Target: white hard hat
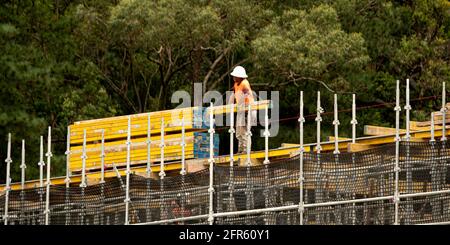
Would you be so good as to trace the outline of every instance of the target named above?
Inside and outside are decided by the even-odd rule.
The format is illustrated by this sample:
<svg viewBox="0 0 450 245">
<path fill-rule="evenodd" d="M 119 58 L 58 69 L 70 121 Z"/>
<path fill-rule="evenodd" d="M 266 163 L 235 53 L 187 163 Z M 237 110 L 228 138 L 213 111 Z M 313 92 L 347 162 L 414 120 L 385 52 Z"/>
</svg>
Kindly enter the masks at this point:
<svg viewBox="0 0 450 245">
<path fill-rule="evenodd" d="M 236 66 L 233 70 L 231 74 L 229 75 L 236 77 L 242 78 L 246 78 L 248 77 L 244 68 L 245 67 L 240 66 Z"/>
</svg>

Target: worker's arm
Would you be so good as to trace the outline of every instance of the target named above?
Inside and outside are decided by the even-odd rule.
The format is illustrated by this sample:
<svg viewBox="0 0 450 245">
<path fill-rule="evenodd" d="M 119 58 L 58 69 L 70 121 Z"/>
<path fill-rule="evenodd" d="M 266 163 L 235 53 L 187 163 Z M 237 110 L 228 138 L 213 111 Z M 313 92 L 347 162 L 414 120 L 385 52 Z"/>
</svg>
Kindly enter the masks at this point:
<svg viewBox="0 0 450 245">
<path fill-rule="evenodd" d="M 249 82 L 245 83 L 242 90 L 243 96 L 245 98 L 249 98 L 251 102 L 252 100 L 253 102 L 253 96 L 251 88 L 249 83 L 247 83 Z"/>
</svg>

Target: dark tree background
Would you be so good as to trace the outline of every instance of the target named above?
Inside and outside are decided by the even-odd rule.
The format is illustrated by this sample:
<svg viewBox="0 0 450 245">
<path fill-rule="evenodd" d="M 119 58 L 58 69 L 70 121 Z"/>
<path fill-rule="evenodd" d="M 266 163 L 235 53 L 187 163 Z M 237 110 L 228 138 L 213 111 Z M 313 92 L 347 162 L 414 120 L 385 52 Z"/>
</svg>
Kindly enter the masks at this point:
<svg viewBox="0 0 450 245">
<path fill-rule="evenodd" d="M 298 114 L 299 90 L 305 91 L 306 115 L 315 114 L 316 91 L 321 90 L 324 111 L 332 111 L 332 93 L 339 93 L 339 109 L 351 109 L 351 93 L 356 93 L 358 107 L 383 103 L 387 106 L 358 110 L 359 130 L 365 124 L 392 126 L 394 122 L 393 109 L 389 103 L 394 101 L 395 79 L 411 78 L 411 99 L 425 98 L 413 102 L 412 120 L 427 120 L 430 112 L 440 107 L 440 100 L 427 97 L 440 94 L 442 81 L 450 82 L 450 2 L 442 0 L 391 1 L 383 0 L 298 0 L 294 1 L 220 0 L 90 0 L 3 0 L 0 9 L 0 159 L 6 159 L 7 132 L 13 132 L 13 181 L 20 180 L 20 140 L 26 139 L 27 178 L 36 178 L 39 153 L 39 135 L 46 135 L 48 125 L 53 127 L 53 143 L 52 176 L 63 175 L 65 171 L 64 155 L 67 126 L 75 121 L 173 108 L 169 96 L 176 90 L 192 91 L 194 82 L 202 82 L 204 91 L 217 90 L 223 93 L 231 87 L 232 81 L 228 74 L 235 65 L 246 66 L 254 90 L 280 91 L 281 118 L 291 118 L 281 121 L 279 134 L 270 140 L 271 147 L 278 147 L 282 142 L 298 143 L 298 127 L 295 118 Z M 350 112 L 340 113 L 341 136 L 350 136 Z M 314 117 L 307 117 L 306 130 L 306 142 L 313 142 L 315 135 Z M 323 138 L 332 134 L 332 115 L 327 113 L 324 118 Z M 255 133 L 253 149 L 262 149 L 263 141 Z M 0 183 L 4 182 L 5 164 L 0 164 Z M 226 154 L 227 137 L 222 137 L 222 152 Z"/>
</svg>

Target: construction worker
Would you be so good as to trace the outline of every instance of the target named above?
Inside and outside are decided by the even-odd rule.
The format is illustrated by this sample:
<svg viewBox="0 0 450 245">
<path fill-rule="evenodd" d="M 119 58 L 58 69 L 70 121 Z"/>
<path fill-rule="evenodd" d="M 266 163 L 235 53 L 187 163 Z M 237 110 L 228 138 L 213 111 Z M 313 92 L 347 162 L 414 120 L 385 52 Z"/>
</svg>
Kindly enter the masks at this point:
<svg viewBox="0 0 450 245">
<path fill-rule="evenodd" d="M 247 79 L 248 77 L 245 70 L 242 66 L 236 66 L 230 75 L 233 77 L 234 83 L 234 93 L 230 100 L 230 104 L 234 102 L 238 105 L 237 115 L 236 120 L 236 137 L 238 141 L 238 153 L 242 153 L 246 152 L 248 145 L 251 149 L 251 138 L 247 138 L 248 112 L 249 111 L 245 111 L 250 103 L 254 102 L 253 94 L 249 83 Z M 251 124 L 249 125 L 250 129 L 256 120 L 256 111 L 252 111 L 251 116 Z"/>
</svg>

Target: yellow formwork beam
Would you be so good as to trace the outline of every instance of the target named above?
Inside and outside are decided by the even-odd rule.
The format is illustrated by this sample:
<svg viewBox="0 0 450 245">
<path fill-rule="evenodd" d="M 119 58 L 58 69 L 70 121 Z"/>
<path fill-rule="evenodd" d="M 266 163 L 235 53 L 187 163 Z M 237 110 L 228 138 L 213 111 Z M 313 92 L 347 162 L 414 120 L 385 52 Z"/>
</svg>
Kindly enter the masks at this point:
<svg viewBox="0 0 450 245">
<path fill-rule="evenodd" d="M 75 122 L 71 127 L 71 144 L 78 144 L 83 142 L 83 133 L 86 129 L 86 142 L 100 140 L 102 130 L 104 130 L 104 138 L 107 140 L 111 139 L 124 138 L 127 136 L 128 116 L 120 116 L 114 117 Z M 161 119 L 164 118 L 164 126 L 166 132 L 176 132 L 181 131 L 182 127 L 181 128 L 182 115 L 184 115 L 185 130 L 195 130 L 194 125 L 194 111 L 198 109 L 198 107 L 188 107 L 190 108 L 185 108 L 154 112 L 150 112 L 150 120 L 151 124 L 150 129 L 150 134 L 159 134 L 161 129 Z M 131 115 L 131 136 L 147 136 L 148 117 L 148 113 L 137 114 Z M 270 100 L 265 100 L 263 101 L 258 101 L 251 105 L 252 110 L 261 110 L 270 107 Z M 214 109 L 214 114 L 217 115 L 231 112 L 231 105 L 215 106 Z M 233 111 L 237 112 L 237 106 L 233 103 Z"/>
<path fill-rule="evenodd" d="M 374 135 L 372 136 L 395 134 L 395 128 L 378 126 L 370 125 L 364 125 L 364 135 Z M 400 129 L 400 133 L 406 133 L 406 129 Z"/>
</svg>

